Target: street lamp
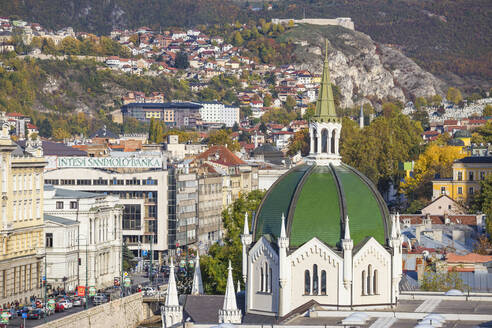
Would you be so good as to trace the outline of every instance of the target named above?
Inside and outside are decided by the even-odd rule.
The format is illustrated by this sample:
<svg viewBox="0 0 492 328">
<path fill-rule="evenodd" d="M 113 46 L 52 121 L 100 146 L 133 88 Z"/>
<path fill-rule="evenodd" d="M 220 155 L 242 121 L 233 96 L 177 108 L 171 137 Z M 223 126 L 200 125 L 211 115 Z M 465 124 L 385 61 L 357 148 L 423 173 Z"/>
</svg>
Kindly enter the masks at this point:
<svg viewBox="0 0 492 328">
<path fill-rule="evenodd" d="M 86 265 L 85 272 L 86 270 L 85 289 L 85 309 L 88 309 L 88 240 L 86 235 L 82 234 L 79 233 L 78 240 L 78 244 L 80 244 L 80 239 L 85 240 L 85 252 L 86 262 L 85 267 Z M 79 252 L 79 256 L 80 258 L 80 254 Z"/>
</svg>

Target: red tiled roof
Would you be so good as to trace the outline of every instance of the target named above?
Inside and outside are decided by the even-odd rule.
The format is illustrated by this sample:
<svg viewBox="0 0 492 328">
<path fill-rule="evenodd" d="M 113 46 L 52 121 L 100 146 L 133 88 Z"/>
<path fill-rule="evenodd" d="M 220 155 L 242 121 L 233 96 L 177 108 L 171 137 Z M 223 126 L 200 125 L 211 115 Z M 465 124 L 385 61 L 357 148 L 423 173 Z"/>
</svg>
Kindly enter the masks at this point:
<svg viewBox="0 0 492 328">
<path fill-rule="evenodd" d="M 5 114 L 10 117 L 24 117 L 24 115 L 20 113 L 14 112 L 9 113 Z"/>
<path fill-rule="evenodd" d="M 448 253 L 446 256 L 446 261 L 449 263 L 485 263 L 491 261 L 492 261 L 492 255 L 482 255 L 474 253 L 470 253 L 466 255 L 460 255 L 453 253 Z"/>
<path fill-rule="evenodd" d="M 477 225 L 476 215 L 448 215 L 447 217 L 451 223 L 469 225 Z M 402 224 L 404 219 L 410 219 L 410 224 L 422 224 L 423 219 L 426 217 L 425 215 L 417 214 L 415 215 L 400 215 L 400 221 Z M 445 216 L 431 215 L 430 216 L 432 224 L 445 224 Z"/>
<path fill-rule="evenodd" d="M 232 166 L 244 164 L 246 163 L 226 147 L 221 145 L 219 146 L 212 146 L 207 150 L 196 157 L 197 159 L 204 160 L 208 160 L 208 161 L 227 166 Z"/>
<path fill-rule="evenodd" d="M 29 123 L 26 124 L 26 125 L 28 129 L 38 129 L 36 125 Z"/>
</svg>

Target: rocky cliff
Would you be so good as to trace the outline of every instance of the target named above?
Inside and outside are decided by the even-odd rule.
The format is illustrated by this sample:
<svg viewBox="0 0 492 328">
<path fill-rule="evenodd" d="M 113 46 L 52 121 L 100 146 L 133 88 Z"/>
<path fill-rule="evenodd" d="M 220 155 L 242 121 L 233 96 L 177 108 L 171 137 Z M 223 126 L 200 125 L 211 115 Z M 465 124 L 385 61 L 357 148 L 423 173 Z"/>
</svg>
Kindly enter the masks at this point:
<svg viewBox="0 0 492 328">
<path fill-rule="evenodd" d="M 300 69 L 307 69 L 312 72 L 320 72 L 321 70 L 325 39 L 328 40 L 330 68 L 332 80 L 339 88 L 342 95 L 341 107 L 349 107 L 370 101 L 373 105 L 377 105 L 380 100 L 387 99 L 393 99 L 405 101 L 415 97 L 442 94 L 445 87 L 445 83 L 420 67 L 413 61 L 397 50 L 373 41 L 369 36 L 363 33 L 335 26 L 324 26 L 302 25 L 287 32 L 283 37 L 290 40 L 298 45 L 295 51 L 297 61 L 296 66 Z"/>
</svg>

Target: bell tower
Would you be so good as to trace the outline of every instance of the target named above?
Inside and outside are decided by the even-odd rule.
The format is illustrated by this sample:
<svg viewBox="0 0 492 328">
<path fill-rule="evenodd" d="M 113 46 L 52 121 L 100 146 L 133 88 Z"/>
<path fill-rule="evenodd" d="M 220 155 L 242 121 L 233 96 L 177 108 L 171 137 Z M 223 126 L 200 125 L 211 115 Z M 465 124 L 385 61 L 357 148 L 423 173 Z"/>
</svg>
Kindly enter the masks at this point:
<svg viewBox="0 0 492 328">
<path fill-rule="evenodd" d="M 327 165 L 332 164 L 337 165 L 341 165 L 341 157 L 339 154 L 339 143 L 341 128 L 341 120 L 336 113 L 334 100 L 329 73 L 328 52 L 328 42 L 326 42 L 322 78 L 315 110 L 315 114 L 309 124 L 310 146 L 310 152 L 307 161 L 314 164 L 323 165 Z"/>
</svg>

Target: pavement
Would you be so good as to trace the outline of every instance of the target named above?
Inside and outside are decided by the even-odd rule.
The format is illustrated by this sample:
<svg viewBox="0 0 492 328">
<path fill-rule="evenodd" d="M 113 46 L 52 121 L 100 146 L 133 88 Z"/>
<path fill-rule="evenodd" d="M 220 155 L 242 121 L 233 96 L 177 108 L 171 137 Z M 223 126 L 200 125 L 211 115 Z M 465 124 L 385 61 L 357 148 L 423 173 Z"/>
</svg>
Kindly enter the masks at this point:
<svg viewBox="0 0 492 328">
<path fill-rule="evenodd" d="M 69 315 L 85 310 L 85 307 L 74 307 L 63 312 L 55 313 L 45 318 L 35 320 L 31 320 L 25 319 L 25 328 L 38 326 L 51 321 L 59 319 L 65 316 Z M 20 316 L 15 318 L 11 318 L 7 327 L 20 327 L 24 320 Z M 90 301 L 89 303 L 89 308 L 94 306 Z"/>
<path fill-rule="evenodd" d="M 25 328 L 35 327 L 43 324 L 47 322 L 53 321 L 72 314 L 85 310 L 84 306 L 80 307 L 75 307 L 68 309 L 63 312 L 55 313 L 45 318 L 34 320 L 25 319 Z M 150 283 L 149 279 L 145 277 L 145 273 L 136 273 L 131 275 L 132 283 L 131 287 L 125 289 L 125 295 L 136 293 L 136 289 L 139 285 L 144 286 L 149 285 Z M 105 290 L 105 294 L 106 293 L 110 295 L 110 299 L 116 299 L 121 297 L 121 292 L 119 288 L 114 288 L 110 287 Z M 20 317 L 11 318 L 7 327 L 20 327 L 24 320 Z M 94 307 L 91 301 L 89 301 L 88 308 Z M 162 280 L 160 279 L 156 280 L 156 282 Z"/>
</svg>

